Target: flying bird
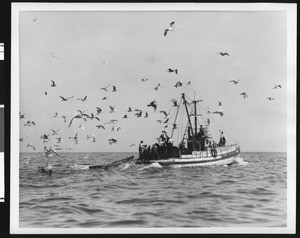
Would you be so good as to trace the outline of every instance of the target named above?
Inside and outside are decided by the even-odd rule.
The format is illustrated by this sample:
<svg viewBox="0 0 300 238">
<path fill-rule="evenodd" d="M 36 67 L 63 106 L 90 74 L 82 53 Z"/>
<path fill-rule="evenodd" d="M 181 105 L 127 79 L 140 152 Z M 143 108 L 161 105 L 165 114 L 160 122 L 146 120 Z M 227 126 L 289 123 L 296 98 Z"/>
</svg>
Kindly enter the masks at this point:
<svg viewBox="0 0 300 238">
<path fill-rule="evenodd" d="M 82 102 L 86 101 L 87 97 L 88 96 L 84 96 L 84 98 L 77 98 L 77 100 L 81 100 Z"/>
<path fill-rule="evenodd" d="M 114 144 L 118 142 L 119 141 L 113 138 L 111 138 L 110 140 L 109 138 L 109 143 L 110 145 Z"/>
<path fill-rule="evenodd" d="M 127 111 L 128 112 L 132 112 L 132 110 L 130 106 Z"/>
<path fill-rule="evenodd" d="M 135 146 L 135 144 L 131 144 L 131 145 L 128 146 L 131 147 Z"/>
<path fill-rule="evenodd" d="M 184 84 L 180 81 L 178 81 L 177 83 L 176 81 L 175 87 L 178 88 L 176 87 L 180 87 Z"/>
<path fill-rule="evenodd" d="M 112 105 L 109 106 L 110 110 L 109 112 L 112 113 L 117 111 L 115 108 L 115 106 L 110 106 Z"/>
<path fill-rule="evenodd" d="M 55 82 L 56 81 L 51 80 L 52 84 L 51 83 L 51 87 L 56 87 L 57 86 Z"/>
<path fill-rule="evenodd" d="M 171 107 L 178 107 L 179 106 L 177 100 L 175 99 L 171 99 L 173 100 L 169 100 L 173 102 L 173 106 Z"/>
<path fill-rule="evenodd" d="M 244 92 L 239 95 L 242 95 L 244 98 L 245 100 L 247 96 L 248 97 L 249 96 L 245 93 L 247 92 Z"/>
<path fill-rule="evenodd" d="M 272 100 L 274 100 L 274 97 L 267 97 L 267 99 L 271 101 Z"/>
<path fill-rule="evenodd" d="M 100 88 L 100 90 L 103 90 L 107 91 L 107 88 L 111 85 L 107 85 L 107 86 Z"/>
<path fill-rule="evenodd" d="M 216 54 L 220 54 L 222 56 L 230 56 L 229 53 L 225 52 L 219 52 Z"/>
<path fill-rule="evenodd" d="M 68 117 L 64 115 L 60 117 L 63 118 L 65 123 L 66 123 L 66 118 Z"/>
<path fill-rule="evenodd" d="M 273 89 L 282 88 L 282 86 L 278 84 L 275 84 L 273 88 Z"/>
<path fill-rule="evenodd" d="M 112 92 L 116 92 L 117 91 L 116 86 L 112 85 Z"/>
<path fill-rule="evenodd" d="M 51 128 L 52 134 L 53 135 L 58 135 L 58 133 L 59 129 L 56 130 L 56 131 L 52 129 Z"/>
<path fill-rule="evenodd" d="M 169 68 L 168 71 L 170 73 L 176 72 L 174 73 L 177 74 L 178 74 L 178 70 L 177 69 L 173 69 Z"/>
<path fill-rule="evenodd" d="M 142 110 L 141 110 L 136 113 L 135 114 L 136 117 L 138 118 L 142 116 Z"/>
<path fill-rule="evenodd" d="M 162 87 L 159 82 L 158 84 L 154 89 L 157 91 L 163 88 Z"/>
<path fill-rule="evenodd" d="M 144 82 L 149 80 L 146 78 L 145 79 L 143 78 L 142 77 L 141 81 Z"/>
<path fill-rule="evenodd" d="M 99 129 L 103 128 L 101 129 L 105 129 L 106 128 L 102 125 L 96 125 L 97 128 Z"/>
<path fill-rule="evenodd" d="M 126 114 L 122 117 L 123 119 L 128 118 L 128 116 Z"/>
<path fill-rule="evenodd" d="M 33 21 L 36 22 L 38 18 L 34 18 Z"/>
<path fill-rule="evenodd" d="M 56 56 L 50 51 L 50 53 L 52 56 L 54 58 L 58 60 L 60 59 Z"/>
<path fill-rule="evenodd" d="M 58 137 L 56 138 L 57 140 L 57 144 L 62 143 L 62 137 Z"/>
<path fill-rule="evenodd" d="M 33 126 L 37 126 L 36 125 L 34 121 L 28 121 L 23 125 L 25 126 L 29 126 L 29 127 Z"/>
<path fill-rule="evenodd" d="M 170 114 L 165 111 L 160 111 L 160 113 L 163 113 L 166 119 L 167 116 L 168 118 L 168 116 Z"/>
<path fill-rule="evenodd" d="M 180 27 L 178 26 L 174 26 L 175 21 L 174 21 L 170 23 L 170 27 L 165 29 L 164 32 L 164 36 L 166 36 L 169 31 L 174 31 L 176 27 Z"/>
<path fill-rule="evenodd" d="M 232 80 L 228 81 L 231 82 L 234 84 L 238 84 L 240 80 L 240 79 L 236 80 Z"/>
<path fill-rule="evenodd" d="M 101 114 L 102 110 L 101 108 L 97 107 L 96 108 L 97 111 L 96 112 L 97 115 Z"/>
<path fill-rule="evenodd" d="M 19 111 L 19 119 L 24 119 L 25 118 L 25 114 L 21 114 Z"/>
<path fill-rule="evenodd" d="M 27 147 L 31 147 L 33 150 L 37 150 L 36 149 L 30 142 L 29 144 L 28 142 Z"/>
<path fill-rule="evenodd" d="M 44 92 L 45 96 L 49 95 L 48 94 L 47 91 Z"/>
<path fill-rule="evenodd" d="M 75 96 L 73 96 L 66 98 L 58 95 L 58 98 L 59 96 L 62 100 L 63 101 L 67 101 L 72 98 Z"/>
<path fill-rule="evenodd" d="M 190 80 L 187 84 L 187 85 L 191 85 L 191 81 Z"/>
<path fill-rule="evenodd" d="M 220 102 L 218 102 L 218 106 L 222 106 L 222 103 Z"/>
<path fill-rule="evenodd" d="M 218 110 L 211 113 L 216 114 L 220 114 L 218 115 L 223 116 L 224 115 L 222 111 L 220 110 Z"/>
<path fill-rule="evenodd" d="M 39 137 L 43 140 L 43 143 L 49 142 L 50 140 L 49 136 L 51 135 L 44 134 Z"/>
<path fill-rule="evenodd" d="M 155 100 L 151 102 L 146 106 L 151 107 L 153 107 L 155 112 L 157 108 L 157 102 Z"/>
<path fill-rule="evenodd" d="M 103 97 L 102 100 L 106 100 L 107 98 L 108 97 Z"/>
<path fill-rule="evenodd" d="M 54 117 L 55 118 L 59 115 L 57 114 L 59 113 L 55 112 Z"/>
<path fill-rule="evenodd" d="M 148 118 L 148 113 L 146 111 L 145 114 L 144 118 Z"/>
</svg>

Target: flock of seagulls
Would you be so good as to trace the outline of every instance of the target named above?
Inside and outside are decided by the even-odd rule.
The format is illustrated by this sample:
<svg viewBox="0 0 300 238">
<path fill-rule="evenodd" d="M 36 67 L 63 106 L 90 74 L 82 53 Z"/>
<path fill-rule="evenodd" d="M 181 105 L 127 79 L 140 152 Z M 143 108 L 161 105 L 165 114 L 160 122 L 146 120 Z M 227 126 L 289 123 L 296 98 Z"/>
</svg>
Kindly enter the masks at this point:
<svg viewBox="0 0 300 238">
<path fill-rule="evenodd" d="M 97 106 L 94 112 L 88 112 L 77 109 L 76 114 L 69 118 L 65 115 L 61 115 L 57 112 L 55 112 L 53 118 L 55 119 L 62 118 L 63 122 L 67 124 L 67 128 L 71 128 L 74 124 L 75 121 L 81 121 L 80 125 L 76 127 L 78 131 L 75 135 L 66 137 L 67 141 L 72 141 L 76 146 L 80 141 L 79 130 L 84 131 L 86 131 L 85 124 L 81 123 L 88 123 L 92 121 L 97 121 L 95 127 L 99 130 L 106 130 L 109 126 L 112 132 L 119 132 L 123 129 L 118 125 L 119 121 L 118 119 L 112 119 L 106 122 L 99 123 L 102 121 L 101 115 L 102 116 L 104 112 L 103 108 Z M 42 143 L 48 143 L 54 140 L 54 150 L 63 150 L 61 146 L 65 141 L 60 134 L 60 128 L 56 129 L 52 129 L 48 132 L 44 133 L 40 136 Z M 164 125 L 164 128 L 167 128 L 169 124 L 171 109 L 179 107 L 178 101 L 175 98 L 171 100 L 170 111 L 160 110 L 159 114 L 163 114 L 163 118 L 156 120 L 157 123 Z M 130 118 L 130 114 L 137 118 L 148 118 L 151 116 L 147 111 L 137 108 L 128 107 L 127 112 L 120 118 L 123 120 L 127 120 Z M 99 89 L 101 91 L 115 93 L 118 91 L 116 85 L 109 84 Z M 224 112 L 220 108 L 223 104 L 219 101 L 217 105 L 220 109 L 211 111 L 209 107 L 206 108 L 208 113 L 224 116 Z M 27 120 L 23 125 L 30 128 L 27 132 L 26 139 L 32 129 L 37 126 L 35 122 L 31 120 Z M 169 25 L 169 27 L 164 30 L 164 36 L 166 37 L 168 33 L 173 31 L 180 26 L 175 26 L 175 21 L 172 21 Z M 152 100 L 144 107 L 152 107 L 154 114 L 157 110 L 159 104 L 156 100 Z M 76 95 L 66 96 L 57 95 L 61 100 L 61 102 L 67 102 L 74 98 Z M 183 83 L 182 81 L 178 80 L 174 85 L 175 88 L 183 87 L 184 85 L 191 86 L 192 82 Z M 93 134 L 86 134 L 86 140 L 96 143 L 98 138 Z M 112 114 L 118 111 L 115 105 L 108 105 L 108 113 Z M 179 70 L 176 68 L 168 68 L 167 73 L 178 75 Z M 76 97 L 77 100 L 83 103 L 88 102 L 88 95 L 84 95 L 83 97 Z M 118 138 L 109 138 L 107 142 L 111 145 L 118 143 Z M 59 88 L 59 85 L 55 81 L 51 79 L 50 88 Z M 230 53 L 221 51 L 216 53 L 223 57 L 225 56 L 229 57 Z M 29 141 L 26 146 L 32 149 L 37 152 L 37 148 Z M 159 83 L 153 88 L 156 91 L 162 90 L 163 86 Z M 61 60 L 51 50 L 50 53 L 51 57 L 55 60 Z M 26 116 L 24 113 L 19 112 L 19 120 L 25 120 Z M 239 84 L 241 80 L 230 80 L 229 82 L 234 85 Z M 245 99 L 248 97 L 246 91 L 239 94 Z M 273 89 L 277 89 L 282 88 L 281 84 L 275 84 Z M 150 81 L 148 78 L 142 78 L 141 82 L 145 83 Z M 18 140 L 22 143 L 25 141 L 25 137 Z M 106 66 L 108 65 L 106 61 L 102 61 L 102 64 Z M 108 96 L 104 96 L 101 100 L 107 100 Z M 274 100 L 274 97 L 267 97 L 268 100 Z M 131 143 L 129 147 L 135 146 L 135 143 Z M 44 90 L 44 95 L 47 96 L 48 92 Z M 173 128 L 177 128 L 177 124 L 173 124 Z M 64 148 L 71 151 L 72 147 L 71 147 Z M 32 20 L 37 23 L 37 17 Z M 44 149 L 48 149 L 44 145 Z"/>
</svg>

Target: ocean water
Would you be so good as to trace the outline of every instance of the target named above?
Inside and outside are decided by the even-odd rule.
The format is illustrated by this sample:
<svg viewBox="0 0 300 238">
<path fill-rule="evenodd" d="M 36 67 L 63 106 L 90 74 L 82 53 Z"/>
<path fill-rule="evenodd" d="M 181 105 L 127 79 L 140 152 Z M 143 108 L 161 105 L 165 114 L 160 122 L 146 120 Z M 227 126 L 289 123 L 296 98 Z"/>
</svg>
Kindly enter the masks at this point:
<svg viewBox="0 0 300 238">
<path fill-rule="evenodd" d="M 107 164 L 119 160 L 131 155 L 138 156 L 134 153 L 61 153 L 62 158 L 50 158 L 53 172 L 52 176 L 45 174 L 37 173 L 37 167 L 45 165 L 47 161 L 36 154 L 20 153 L 20 181 L 19 214 L 21 228 L 110 228 L 115 227 L 124 228 L 167 227 L 285 227 L 287 223 L 287 212 L 286 153 L 241 153 L 240 158 L 235 165 L 229 166 L 182 168 L 166 168 L 155 165 L 136 165 L 129 162 L 103 169 L 88 169 L 88 165 Z"/>
</svg>

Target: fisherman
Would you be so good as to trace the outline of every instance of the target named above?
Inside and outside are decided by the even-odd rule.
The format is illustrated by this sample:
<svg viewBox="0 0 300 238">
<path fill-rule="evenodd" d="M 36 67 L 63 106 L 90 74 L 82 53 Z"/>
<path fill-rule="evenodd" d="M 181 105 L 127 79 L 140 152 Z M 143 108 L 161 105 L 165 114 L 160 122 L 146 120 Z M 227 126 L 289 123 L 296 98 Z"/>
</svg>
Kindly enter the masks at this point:
<svg viewBox="0 0 300 238">
<path fill-rule="evenodd" d="M 213 157 L 217 157 L 217 152 L 216 147 L 217 145 L 215 141 L 214 140 L 211 146 L 211 153 Z"/>
<path fill-rule="evenodd" d="M 46 169 L 42 167 L 43 168 L 38 169 L 37 173 L 36 174 L 41 173 L 48 174 L 51 178 L 52 174 L 52 170 L 51 169 L 47 170 Z"/>
<path fill-rule="evenodd" d="M 139 144 L 139 157 L 141 157 L 143 153 L 143 140 L 141 140 Z"/>
<path fill-rule="evenodd" d="M 223 132 L 224 131 L 219 131 L 221 132 L 220 135 L 219 145 L 220 147 L 225 145 L 224 142 L 224 137 L 225 139 Z M 226 142 L 226 139 L 225 140 Z"/>
</svg>

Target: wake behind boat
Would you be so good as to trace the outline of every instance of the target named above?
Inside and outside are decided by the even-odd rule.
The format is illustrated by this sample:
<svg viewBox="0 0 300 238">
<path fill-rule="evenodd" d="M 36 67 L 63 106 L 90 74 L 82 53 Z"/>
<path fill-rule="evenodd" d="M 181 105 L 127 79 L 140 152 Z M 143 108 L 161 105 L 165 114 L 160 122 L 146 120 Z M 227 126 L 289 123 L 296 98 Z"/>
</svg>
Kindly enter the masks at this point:
<svg viewBox="0 0 300 238">
<path fill-rule="evenodd" d="M 180 167 L 206 166 L 221 165 L 228 165 L 233 163 L 240 153 L 240 147 L 237 143 L 229 145 L 226 145 L 226 140 L 222 130 L 221 132 L 219 145 L 214 141 L 209 131 L 210 119 L 205 120 L 202 114 L 197 113 L 197 104 L 201 100 L 194 100 L 188 103 L 183 92 L 180 103 L 177 106 L 177 110 L 170 138 L 164 130 L 161 135 L 158 139 L 158 143 L 153 144 L 151 147 L 143 145 L 143 141 L 142 140 L 139 146 L 139 157 L 136 161 L 136 164 L 146 164 L 157 163 L 163 166 Z M 180 108 L 183 104 L 185 113 L 187 117 L 187 122 L 183 136 L 177 146 L 173 145 L 174 140 L 172 139 L 175 130 L 179 129 L 176 122 Z M 206 126 L 201 125 L 197 117 L 202 117 L 202 120 Z M 194 125 L 192 125 L 192 115 L 194 118 Z M 188 106 L 192 108 L 189 112 Z"/>
</svg>

